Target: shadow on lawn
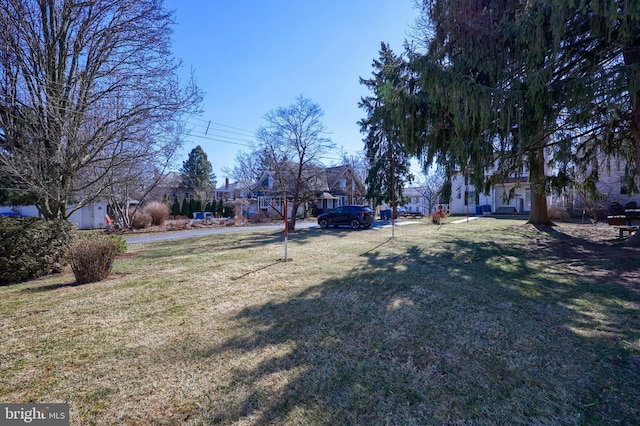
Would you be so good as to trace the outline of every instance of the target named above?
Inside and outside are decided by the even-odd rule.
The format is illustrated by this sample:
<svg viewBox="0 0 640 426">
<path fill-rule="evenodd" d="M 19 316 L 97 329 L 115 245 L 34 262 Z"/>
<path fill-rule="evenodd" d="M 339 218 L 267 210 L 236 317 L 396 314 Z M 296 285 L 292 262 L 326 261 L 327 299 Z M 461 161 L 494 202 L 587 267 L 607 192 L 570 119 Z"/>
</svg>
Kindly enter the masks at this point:
<svg viewBox="0 0 640 426">
<path fill-rule="evenodd" d="M 227 387 L 246 390 L 241 399 L 219 391 L 226 386 L 218 384 L 206 409 L 213 424 L 249 421 L 253 424 L 309 423 L 314 424 L 519 424 L 632 423 L 638 420 L 640 403 L 638 344 L 640 337 L 640 298 L 637 292 L 614 280 L 622 276 L 611 262 L 590 267 L 581 261 L 589 244 L 570 237 L 570 247 L 501 245 L 492 241 L 482 245 L 450 240 L 435 251 L 412 245 L 403 255 L 387 255 L 384 244 L 363 254 L 366 263 L 341 279 L 329 280 L 290 299 L 245 309 L 237 318 L 238 335 L 219 346 L 209 347 L 205 341 L 193 357 L 218 357 L 231 353 L 258 361 L 235 367 Z M 580 264 L 555 271 L 541 271 L 537 260 L 548 256 Z M 640 261 L 636 257 L 631 264 L 637 271 Z"/>
</svg>

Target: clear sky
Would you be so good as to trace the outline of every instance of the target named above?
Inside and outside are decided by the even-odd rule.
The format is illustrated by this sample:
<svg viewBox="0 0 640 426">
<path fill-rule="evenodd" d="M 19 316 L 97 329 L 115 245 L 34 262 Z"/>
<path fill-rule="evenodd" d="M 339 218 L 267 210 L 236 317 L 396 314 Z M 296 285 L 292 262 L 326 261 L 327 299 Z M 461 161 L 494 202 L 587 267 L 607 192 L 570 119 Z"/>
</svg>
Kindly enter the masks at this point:
<svg viewBox="0 0 640 426">
<path fill-rule="evenodd" d="M 300 94 L 321 106 L 325 114 L 322 121 L 332 141 L 350 154 L 361 151 L 364 145 L 357 121 L 364 117 L 364 111 L 357 107 L 360 98 L 369 94 L 366 88 L 359 83 L 359 77 L 369 78 L 373 70 L 372 61 L 379 56 L 380 42 L 388 42 L 394 51 L 400 53 L 417 15 L 413 0 L 211 0 L 165 0 L 166 7 L 175 10 L 176 24 L 173 37 L 174 54 L 183 61 L 186 72 L 193 67 L 198 85 L 205 93 L 202 115 L 188 120 L 190 134 L 176 168 L 180 167 L 191 149 L 201 144 L 213 166 L 219 187 L 224 181 L 225 175 L 222 168 L 232 168 L 237 151 L 247 151 L 257 129 L 265 124 L 264 115 L 271 110 L 292 104 Z M 337 163 L 340 156 L 336 153 L 322 160 L 328 165 Z"/>
</svg>

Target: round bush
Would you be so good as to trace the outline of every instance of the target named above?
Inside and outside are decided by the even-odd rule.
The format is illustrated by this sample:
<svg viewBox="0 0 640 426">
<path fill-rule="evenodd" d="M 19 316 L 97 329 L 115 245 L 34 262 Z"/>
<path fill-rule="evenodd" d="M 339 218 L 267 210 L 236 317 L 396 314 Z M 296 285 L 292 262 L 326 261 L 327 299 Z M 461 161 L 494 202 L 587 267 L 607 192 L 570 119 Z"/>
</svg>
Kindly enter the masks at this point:
<svg viewBox="0 0 640 426">
<path fill-rule="evenodd" d="M 165 220 L 169 217 L 170 213 L 169 207 L 164 203 L 156 201 L 152 201 L 144 206 L 143 212 L 149 215 L 152 219 L 151 224 L 156 226 L 163 225 Z"/>
<path fill-rule="evenodd" d="M 151 215 L 143 211 L 138 211 L 133 217 L 132 224 L 134 229 L 142 229 L 146 228 L 151 225 L 153 219 L 152 219 Z"/>
<path fill-rule="evenodd" d="M 107 238 L 98 238 L 90 239 L 84 238 L 75 241 L 71 246 L 70 255 L 70 263 L 77 283 L 80 284 L 100 281 L 106 278 L 110 273 L 115 259 L 118 252 L 118 247 L 113 241 Z"/>
</svg>

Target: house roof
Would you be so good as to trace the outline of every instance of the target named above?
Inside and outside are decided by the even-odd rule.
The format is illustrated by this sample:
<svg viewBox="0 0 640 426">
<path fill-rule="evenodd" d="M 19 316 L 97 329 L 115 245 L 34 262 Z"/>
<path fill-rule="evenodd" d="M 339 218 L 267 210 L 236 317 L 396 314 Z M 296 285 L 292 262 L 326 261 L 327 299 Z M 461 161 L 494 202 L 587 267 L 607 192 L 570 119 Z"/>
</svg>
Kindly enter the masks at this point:
<svg viewBox="0 0 640 426">
<path fill-rule="evenodd" d="M 250 189 L 252 186 L 245 181 L 236 181 L 227 185 L 226 183 L 216 189 L 217 192 L 229 192 L 233 191 L 237 189 Z"/>
<path fill-rule="evenodd" d="M 351 166 L 345 165 L 340 166 L 332 167 L 325 168 L 326 177 L 327 183 L 330 188 L 338 184 L 339 180 L 347 173 Z"/>
</svg>

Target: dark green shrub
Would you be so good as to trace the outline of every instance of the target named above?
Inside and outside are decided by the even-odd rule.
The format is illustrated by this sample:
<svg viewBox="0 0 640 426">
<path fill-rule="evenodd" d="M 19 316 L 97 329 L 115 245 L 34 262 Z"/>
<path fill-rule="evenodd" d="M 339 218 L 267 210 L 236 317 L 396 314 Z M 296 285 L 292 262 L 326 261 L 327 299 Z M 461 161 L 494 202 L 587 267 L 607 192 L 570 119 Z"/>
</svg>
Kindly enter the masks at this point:
<svg viewBox="0 0 640 426">
<path fill-rule="evenodd" d="M 117 254 L 123 254 L 127 252 L 127 244 L 126 239 L 121 235 L 111 234 L 103 236 L 105 237 L 115 244 L 117 250 Z"/>
<path fill-rule="evenodd" d="M 180 215 L 180 204 L 177 197 L 175 195 L 171 210 L 171 215 L 175 217 Z"/>
<path fill-rule="evenodd" d="M 180 215 L 184 216 L 188 218 L 192 215 L 191 214 L 189 207 L 189 201 L 185 195 L 182 202 L 180 213 Z"/>
<path fill-rule="evenodd" d="M 51 273 L 56 264 L 65 263 L 65 258 L 72 240 L 73 224 L 65 220 L 44 220 L 36 218 L 9 218 L 0 216 L 0 282 L 12 282 L 32 279 Z"/>
<path fill-rule="evenodd" d="M 93 238 L 80 238 L 73 242 L 70 251 L 70 264 L 76 280 L 78 284 L 95 282 L 103 280 L 110 274 L 118 249 L 116 245 L 110 238 L 99 237 Z"/>
</svg>

